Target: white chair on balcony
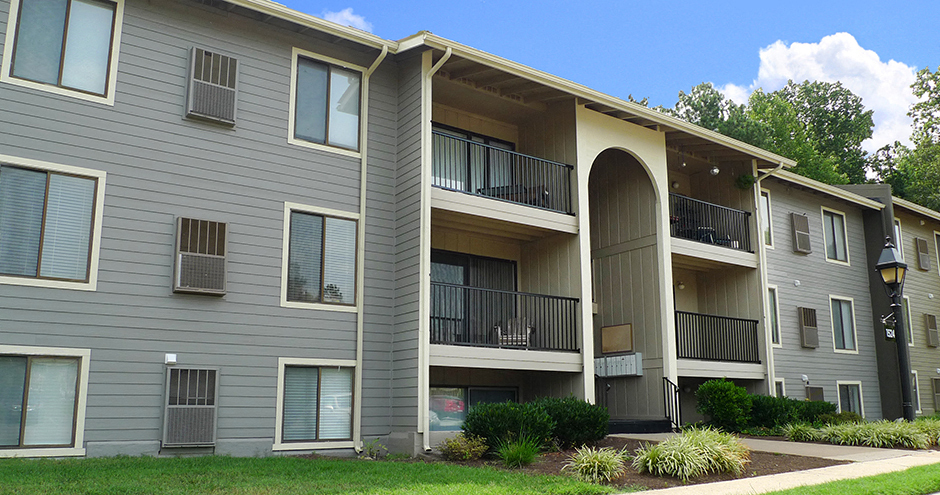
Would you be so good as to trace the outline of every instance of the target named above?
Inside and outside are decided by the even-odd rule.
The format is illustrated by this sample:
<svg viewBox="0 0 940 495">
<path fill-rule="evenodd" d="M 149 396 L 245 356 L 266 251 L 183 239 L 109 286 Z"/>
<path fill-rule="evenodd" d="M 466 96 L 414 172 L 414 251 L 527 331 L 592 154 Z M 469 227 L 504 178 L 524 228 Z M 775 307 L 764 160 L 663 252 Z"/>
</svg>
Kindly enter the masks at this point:
<svg viewBox="0 0 940 495">
<path fill-rule="evenodd" d="M 526 317 L 509 318 L 506 323 L 505 328 L 501 325 L 497 325 L 496 329 L 500 346 L 515 347 L 528 347 L 533 328 L 529 321 Z"/>
</svg>

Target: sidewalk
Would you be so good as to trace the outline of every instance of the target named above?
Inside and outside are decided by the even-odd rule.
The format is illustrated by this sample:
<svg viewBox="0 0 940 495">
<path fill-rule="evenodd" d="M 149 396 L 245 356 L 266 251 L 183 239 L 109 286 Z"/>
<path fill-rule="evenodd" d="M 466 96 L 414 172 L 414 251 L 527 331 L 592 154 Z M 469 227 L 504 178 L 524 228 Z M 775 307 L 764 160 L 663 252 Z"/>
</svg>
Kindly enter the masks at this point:
<svg viewBox="0 0 940 495">
<path fill-rule="evenodd" d="M 865 477 L 902 470 L 917 466 L 940 463 L 940 451 L 923 450 L 917 451 L 848 446 L 743 438 L 743 442 L 752 450 L 759 451 L 853 461 L 852 463 L 815 469 L 706 484 L 683 486 L 651 491 L 657 495 L 703 494 L 719 495 L 758 494 L 802 486 L 826 483 L 832 481 Z M 612 436 L 648 441 L 661 441 L 672 434 L 617 434 Z"/>
</svg>

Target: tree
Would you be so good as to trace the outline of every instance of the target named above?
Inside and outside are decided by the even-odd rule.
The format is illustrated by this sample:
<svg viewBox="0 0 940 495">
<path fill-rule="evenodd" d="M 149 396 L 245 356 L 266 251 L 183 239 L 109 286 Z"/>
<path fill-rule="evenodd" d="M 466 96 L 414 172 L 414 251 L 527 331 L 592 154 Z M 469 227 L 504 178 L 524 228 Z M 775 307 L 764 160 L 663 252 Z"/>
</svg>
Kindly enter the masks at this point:
<svg viewBox="0 0 940 495">
<path fill-rule="evenodd" d="M 689 94 L 679 91 L 678 100 L 674 109 L 665 109 L 666 113 L 681 119 L 719 133 L 760 147 L 764 145 L 767 129 L 759 122 L 754 121 L 748 118 L 746 105 L 739 105 L 732 101 L 727 99 L 710 83 L 702 83 L 692 88 Z"/>
<path fill-rule="evenodd" d="M 928 66 L 918 72 L 915 83 L 911 86 L 915 97 L 920 100 L 912 106 L 908 115 L 914 119 L 912 141 L 918 145 L 933 143 L 940 143 L 940 65 L 936 71 L 932 73 Z"/>
</svg>

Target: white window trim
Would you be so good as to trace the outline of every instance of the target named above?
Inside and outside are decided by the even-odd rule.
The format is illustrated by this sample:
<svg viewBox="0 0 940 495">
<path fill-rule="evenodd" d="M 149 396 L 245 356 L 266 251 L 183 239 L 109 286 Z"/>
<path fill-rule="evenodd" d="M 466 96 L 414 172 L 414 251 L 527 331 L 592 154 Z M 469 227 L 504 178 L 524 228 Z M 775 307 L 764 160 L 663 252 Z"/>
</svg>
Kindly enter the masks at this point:
<svg viewBox="0 0 940 495">
<path fill-rule="evenodd" d="M 785 378 L 775 378 L 775 384 L 780 382 L 781 386 L 781 391 L 783 395 L 781 396 L 786 397 L 786 389 Z M 776 385 L 775 387 L 775 393 L 776 391 Z"/>
<path fill-rule="evenodd" d="M 296 47 L 292 47 L 290 94 L 288 124 L 288 143 L 290 144 L 347 156 L 357 158 L 361 158 L 361 149 L 364 145 L 360 134 L 359 150 L 353 150 L 312 142 L 295 137 L 296 88 L 298 61 L 299 56 L 324 62 L 342 68 L 357 71 L 364 75 L 367 68 L 344 61 L 307 51 Z M 360 77 L 360 96 L 366 93 L 363 88 L 367 82 L 366 77 Z M 360 104 L 360 125 L 363 119 L 362 110 L 364 105 Z"/>
<path fill-rule="evenodd" d="M 915 402 L 915 413 L 922 414 L 922 409 L 920 395 L 919 375 L 917 370 L 911 370 L 915 390 L 913 390 L 913 398 Z"/>
<path fill-rule="evenodd" d="M 837 411 L 841 413 L 841 393 L 840 386 L 845 385 L 857 385 L 859 390 L 860 414 L 865 419 L 864 395 L 861 381 L 836 381 L 837 401 Z"/>
<path fill-rule="evenodd" d="M 827 262 L 848 266 L 851 266 L 851 259 L 849 246 L 848 229 L 848 218 L 845 212 L 822 206 L 821 211 L 823 253 Z M 841 216 L 843 220 L 843 237 L 845 245 L 845 250 L 846 258 L 843 262 L 842 260 L 829 259 L 827 250 L 828 246 L 825 238 L 827 225 L 826 227 L 825 215 L 826 211 Z"/>
<path fill-rule="evenodd" d="M 103 104 L 114 106 L 117 71 L 121 40 L 124 6 L 124 0 L 108 0 L 116 4 L 110 56 L 110 64 L 107 85 L 107 94 L 103 96 L 94 95 L 71 89 L 14 77 L 10 75 L 15 35 L 17 30 L 18 11 L 20 4 L 20 0 L 11 0 L 3 53 L 2 65 L 0 65 L 0 81 L 20 86 Z"/>
<path fill-rule="evenodd" d="M 767 227 L 770 233 L 771 244 L 764 244 L 766 249 L 774 249 L 775 243 L 774 244 L 775 237 L 773 229 L 772 208 L 772 201 L 771 192 L 766 189 L 760 189 L 760 194 L 766 193 L 767 197 L 768 209 L 768 225 Z M 761 230 L 760 234 L 762 244 L 764 241 L 763 237 L 763 233 Z M 758 215 L 759 213 L 760 205 L 758 205 Z"/>
<path fill-rule="evenodd" d="M 280 298 L 280 306 L 287 308 L 301 308 L 353 313 L 357 312 L 361 297 L 359 285 L 356 289 L 356 301 L 351 305 L 344 305 L 288 301 L 287 296 L 290 235 L 290 213 L 295 211 L 351 220 L 359 221 L 360 215 L 356 213 L 289 202 L 284 202 L 282 256 Z M 362 240 L 358 238 L 356 247 L 357 251 Z"/>
<path fill-rule="evenodd" d="M 353 368 L 354 374 L 358 373 L 355 360 L 335 359 L 316 359 L 300 358 L 278 357 L 278 368 L 276 402 L 276 413 L 275 434 L 273 446 L 273 451 L 282 451 L 349 448 L 354 448 L 354 440 L 336 441 L 294 442 L 282 443 L 283 404 L 284 394 L 284 374 L 286 366 L 335 367 Z M 352 408 L 358 408 L 359 404 L 354 403 Z M 355 411 L 351 417 L 355 417 Z M 352 385 L 355 386 L 355 379 Z"/>
<path fill-rule="evenodd" d="M 0 355 L 8 354 L 15 355 L 63 357 L 76 357 L 80 359 L 78 378 L 79 382 L 74 427 L 74 447 L 41 448 L 41 447 L 17 449 L 0 449 L 0 458 L 25 457 L 48 457 L 85 456 L 84 439 L 84 430 L 91 349 L 47 347 L 0 345 Z"/>
<path fill-rule="evenodd" d="M 767 299 L 768 309 L 774 312 L 777 324 L 777 331 L 779 342 L 774 343 L 772 339 L 773 335 L 771 327 L 770 338 L 771 346 L 775 348 L 783 348 L 783 343 L 782 326 L 781 326 L 779 309 L 780 303 L 780 294 L 777 285 L 768 284 L 767 287 L 768 291 L 773 290 L 775 295 L 775 306 L 770 308 L 769 293 L 764 295 Z"/>
<path fill-rule="evenodd" d="M 940 231 L 933 230 L 934 237 L 934 241 L 935 245 L 938 270 L 938 274 L 940 274 Z"/>
<path fill-rule="evenodd" d="M 88 282 L 51 280 L 33 277 L 21 277 L 0 275 L 0 284 L 79 290 L 95 291 L 97 287 L 97 279 L 99 259 L 99 253 L 104 205 L 106 172 L 102 171 L 10 156 L 0 154 L 0 163 L 42 171 L 84 176 L 97 179 L 97 186 L 94 210 L 95 214 L 93 219 L 94 229 L 91 238 L 91 252 L 88 278 Z"/>
<path fill-rule="evenodd" d="M 906 326 L 908 341 L 908 346 L 913 348 L 914 344 L 914 332 L 911 306 L 910 297 L 905 295 L 902 299 L 907 302 L 907 311 L 901 316 L 905 319 L 904 321 Z M 902 303 L 902 312 L 905 306 Z"/>
<path fill-rule="evenodd" d="M 857 336 L 857 329 L 854 299 L 852 298 L 829 294 L 829 314 L 832 342 L 833 349 L 835 353 L 852 354 L 859 354 L 859 344 Z M 832 300 L 846 301 L 850 303 L 852 315 L 852 331 L 853 335 L 854 349 L 840 349 L 836 347 L 835 331 L 834 324 L 834 318 L 832 314 Z"/>
<path fill-rule="evenodd" d="M 898 237 L 894 241 L 895 246 L 898 250 L 902 260 L 905 259 L 903 243 L 903 231 L 901 222 L 899 218 L 895 217 L 892 225 L 893 229 L 896 227 L 896 232 L 893 230 L 891 235 Z"/>
</svg>

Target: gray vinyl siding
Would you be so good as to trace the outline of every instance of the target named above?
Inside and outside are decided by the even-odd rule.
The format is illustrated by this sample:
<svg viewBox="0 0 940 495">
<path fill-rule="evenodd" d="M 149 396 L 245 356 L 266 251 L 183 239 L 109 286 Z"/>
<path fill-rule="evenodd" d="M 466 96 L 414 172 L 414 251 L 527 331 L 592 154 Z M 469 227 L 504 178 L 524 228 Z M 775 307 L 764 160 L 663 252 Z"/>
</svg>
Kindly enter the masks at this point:
<svg viewBox="0 0 940 495">
<path fill-rule="evenodd" d="M 420 260 L 421 252 L 420 244 L 422 207 L 421 202 L 421 149 L 422 99 L 422 60 L 420 56 L 413 56 L 399 62 L 398 165 L 396 172 L 395 208 L 397 217 L 395 270 L 396 282 L 395 307 L 395 332 L 392 357 L 392 427 L 400 431 L 413 431 L 417 428 L 418 378 L 420 372 L 418 365 Z"/>
<path fill-rule="evenodd" d="M 936 371 L 940 366 L 940 347 L 931 347 L 927 345 L 926 321 L 925 314 L 931 314 L 940 318 L 940 277 L 938 273 L 937 247 L 934 231 L 940 231 L 940 221 L 911 214 L 908 210 L 895 204 L 894 209 L 895 217 L 901 221 L 901 236 L 900 243 L 904 249 L 904 258 L 908 268 L 902 293 L 908 297 L 912 321 L 905 321 L 905 326 L 910 325 L 913 335 L 913 344 L 909 348 L 911 369 L 918 372 L 918 388 L 922 415 L 930 415 L 935 413 L 933 379 L 940 377 Z M 928 270 L 920 270 L 914 242 L 915 237 L 927 240 L 930 261 Z M 922 220 L 925 224 L 919 225 Z"/>
<path fill-rule="evenodd" d="M 836 381 L 861 381 L 866 419 L 878 419 L 882 417 L 873 328 L 871 318 L 871 300 L 862 211 L 859 206 L 819 193 L 812 193 L 771 178 L 761 183 L 770 193 L 774 248 L 766 250 L 768 284 L 777 286 L 780 331 L 782 347 L 773 348 L 775 377 L 785 380 L 787 396 L 801 400 L 806 397 L 800 375 L 807 375 L 812 386 L 823 386 L 826 401 L 838 403 Z M 858 354 L 837 353 L 833 349 L 832 321 L 829 295 L 853 299 Z M 826 258 L 821 206 L 843 212 L 845 216 L 850 266 L 828 262 Z M 812 254 L 800 254 L 793 251 L 790 221 L 790 212 L 806 214 L 809 220 Z M 797 307 L 815 308 L 817 317 L 819 348 L 801 348 Z"/>
<path fill-rule="evenodd" d="M 0 85 L 0 153 L 108 172 L 96 292 L 0 285 L 0 342 L 9 345 L 92 348 L 85 433 L 90 455 L 110 451 L 107 442 L 127 442 L 122 453 L 154 452 L 161 437 L 165 352 L 179 353 L 179 367 L 218 367 L 220 371 L 218 451 L 249 455 L 269 450 L 274 434 L 277 357 L 355 359 L 356 314 L 279 307 L 284 201 L 354 212 L 359 212 L 360 163 L 356 158 L 286 144 L 292 45 L 366 66 L 377 54 L 348 51 L 229 12 L 188 2 L 126 1 L 114 107 L 8 84 Z M 364 435 L 388 432 L 389 353 L 394 305 L 395 211 L 394 187 L 397 146 L 397 70 L 388 62 L 372 77 L 370 141 L 366 243 L 365 354 L 363 393 Z M 222 298 L 171 293 L 176 216 L 229 222 L 228 294 Z M 238 57 L 240 86 L 237 124 L 234 129 L 182 119 L 189 51 L 194 44 Z M 0 0 L 0 18 L 5 23 L 10 2 Z"/>
</svg>

